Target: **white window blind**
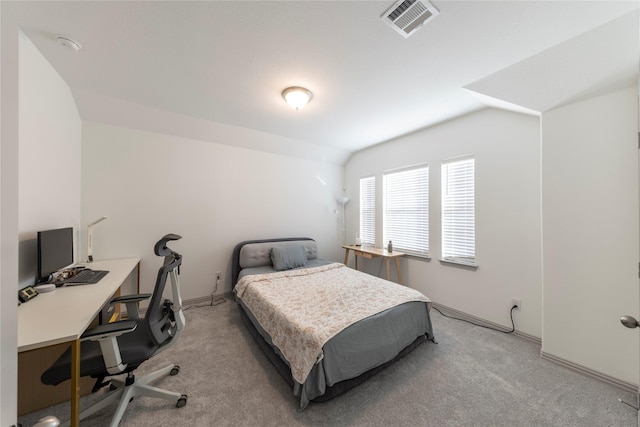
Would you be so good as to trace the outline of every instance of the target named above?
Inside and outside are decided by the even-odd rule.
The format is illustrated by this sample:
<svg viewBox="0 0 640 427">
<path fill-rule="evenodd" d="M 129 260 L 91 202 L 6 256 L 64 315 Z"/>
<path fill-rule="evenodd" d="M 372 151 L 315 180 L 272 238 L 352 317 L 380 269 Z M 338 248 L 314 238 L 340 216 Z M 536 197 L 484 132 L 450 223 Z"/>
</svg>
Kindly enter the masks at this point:
<svg viewBox="0 0 640 427">
<path fill-rule="evenodd" d="M 422 165 L 409 169 L 388 172 L 383 175 L 384 197 L 383 222 L 383 234 L 384 246 L 391 240 L 395 249 L 413 255 L 427 257 L 429 250 L 429 170 L 428 165 Z"/>
<path fill-rule="evenodd" d="M 473 157 L 465 157 L 443 162 L 442 167 L 442 251 L 443 259 L 453 261 L 471 264 L 475 264 L 475 197 L 474 193 L 475 181 L 475 163 Z"/>
<path fill-rule="evenodd" d="M 375 176 L 360 178 L 360 225 L 359 236 L 362 240 L 362 244 L 371 246 L 375 246 Z"/>
</svg>

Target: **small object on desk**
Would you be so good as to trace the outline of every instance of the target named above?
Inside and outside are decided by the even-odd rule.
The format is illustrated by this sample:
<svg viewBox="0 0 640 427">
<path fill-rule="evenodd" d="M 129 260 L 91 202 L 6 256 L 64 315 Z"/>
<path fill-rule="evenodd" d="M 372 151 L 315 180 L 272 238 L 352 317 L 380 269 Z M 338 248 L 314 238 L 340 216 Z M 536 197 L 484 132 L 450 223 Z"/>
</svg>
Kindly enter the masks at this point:
<svg viewBox="0 0 640 427">
<path fill-rule="evenodd" d="M 393 251 L 393 247 L 391 239 L 388 244 L 387 250 L 388 252 L 392 252 Z"/>
<path fill-rule="evenodd" d="M 19 301 L 22 303 L 26 302 L 38 295 L 38 291 L 36 290 L 31 286 L 28 286 L 18 291 L 20 292 L 18 293 L 19 299 Z"/>
<path fill-rule="evenodd" d="M 56 289 L 56 284 L 50 283 L 44 283 L 46 284 L 42 284 L 35 286 L 35 290 L 39 293 L 43 293 L 50 292 Z"/>
<path fill-rule="evenodd" d="M 89 269 L 85 266 L 77 266 L 70 269 L 69 270 L 70 276 L 72 276 L 76 275 L 82 271 L 86 269 Z"/>
<path fill-rule="evenodd" d="M 362 245 L 362 241 L 360 237 L 356 237 L 355 240 L 355 246 L 360 246 Z"/>
</svg>

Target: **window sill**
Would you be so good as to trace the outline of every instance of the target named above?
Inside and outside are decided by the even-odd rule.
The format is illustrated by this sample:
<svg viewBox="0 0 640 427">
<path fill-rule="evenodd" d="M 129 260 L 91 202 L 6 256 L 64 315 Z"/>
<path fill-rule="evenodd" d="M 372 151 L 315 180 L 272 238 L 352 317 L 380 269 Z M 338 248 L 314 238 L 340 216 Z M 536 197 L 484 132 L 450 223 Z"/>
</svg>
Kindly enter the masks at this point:
<svg viewBox="0 0 640 427">
<path fill-rule="evenodd" d="M 478 269 L 479 265 L 474 262 L 467 262 L 458 260 L 446 259 L 441 259 L 439 260 L 441 264 L 450 264 L 454 266 L 456 266 L 465 267 L 469 269 L 476 270 Z"/>
<path fill-rule="evenodd" d="M 405 253 L 407 256 L 407 257 L 424 260 L 429 261 L 431 260 L 431 256 L 429 255 L 419 255 L 405 252 Z"/>
</svg>

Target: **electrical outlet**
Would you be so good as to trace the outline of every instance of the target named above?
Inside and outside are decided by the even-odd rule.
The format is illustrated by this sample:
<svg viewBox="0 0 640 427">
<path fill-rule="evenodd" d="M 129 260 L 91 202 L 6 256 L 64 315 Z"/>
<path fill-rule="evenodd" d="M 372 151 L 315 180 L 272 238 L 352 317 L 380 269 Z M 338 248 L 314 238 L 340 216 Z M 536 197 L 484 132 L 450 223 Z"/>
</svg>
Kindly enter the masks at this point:
<svg viewBox="0 0 640 427">
<path fill-rule="evenodd" d="M 221 272 L 219 271 L 217 272 L 216 273 L 216 280 L 219 281 L 221 280 Z"/>
<path fill-rule="evenodd" d="M 522 304 L 520 299 L 514 298 L 512 300 L 512 307 L 515 306 L 519 309 L 523 308 L 522 307 Z"/>
</svg>

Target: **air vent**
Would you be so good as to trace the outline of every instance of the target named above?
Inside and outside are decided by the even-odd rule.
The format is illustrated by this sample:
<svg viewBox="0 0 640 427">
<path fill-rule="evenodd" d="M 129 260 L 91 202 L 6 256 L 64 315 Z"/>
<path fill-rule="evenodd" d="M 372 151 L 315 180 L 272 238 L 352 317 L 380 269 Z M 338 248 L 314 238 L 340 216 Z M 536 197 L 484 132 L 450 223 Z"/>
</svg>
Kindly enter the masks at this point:
<svg viewBox="0 0 640 427">
<path fill-rule="evenodd" d="M 439 12 L 432 4 L 425 0 L 400 0 L 393 4 L 380 18 L 406 38 L 418 30 L 426 23 L 439 14 Z"/>
</svg>

